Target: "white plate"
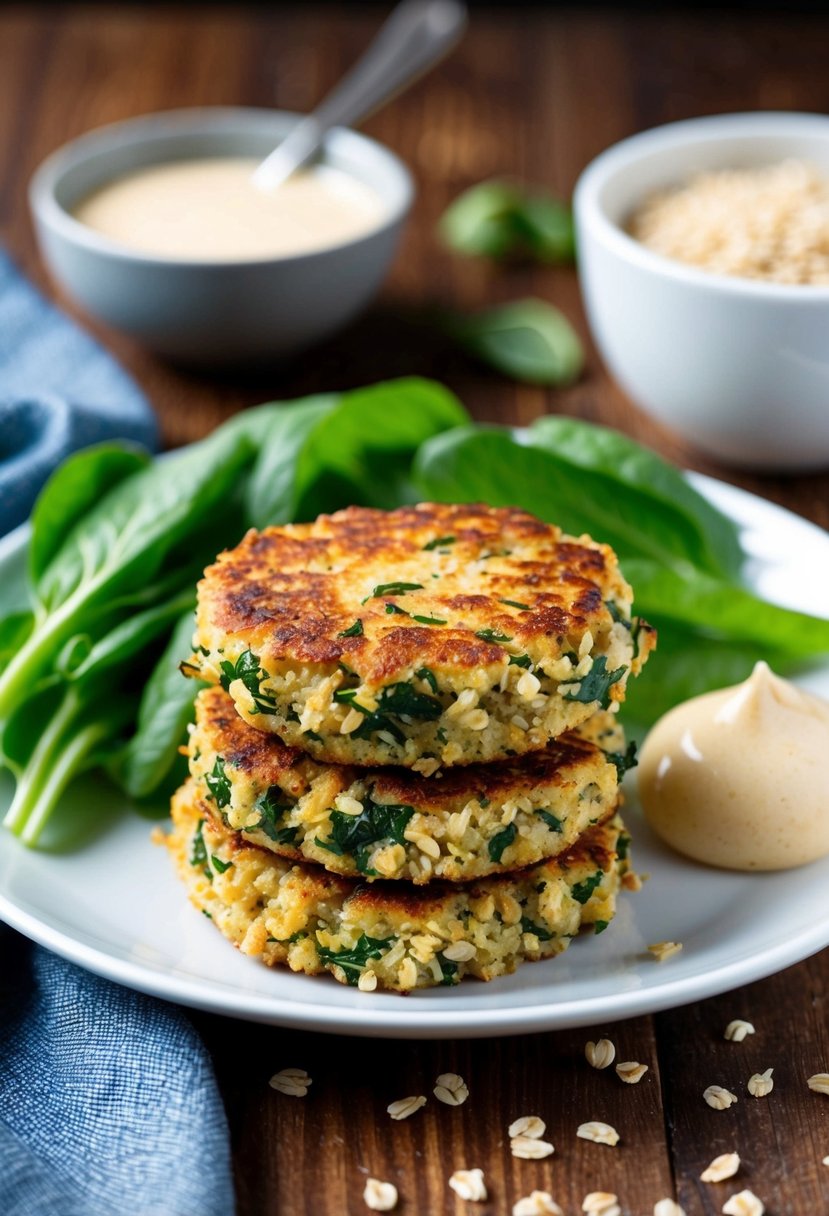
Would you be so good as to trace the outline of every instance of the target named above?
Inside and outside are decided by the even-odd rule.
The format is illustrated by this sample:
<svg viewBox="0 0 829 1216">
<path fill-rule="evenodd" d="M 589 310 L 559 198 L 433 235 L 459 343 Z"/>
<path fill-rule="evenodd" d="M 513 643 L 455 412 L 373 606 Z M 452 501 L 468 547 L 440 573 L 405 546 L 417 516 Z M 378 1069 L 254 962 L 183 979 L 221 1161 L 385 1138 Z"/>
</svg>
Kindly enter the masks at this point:
<svg viewBox="0 0 829 1216">
<path fill-rule="evenodd" d="M 634 837 L 635 865 L 652 876 L 639 894 L 622 894 L 617 918 L 600 938 L 581 938 L 560 958 L 520 968 L 513 976 L 484 985 L 475 982 L 400 997 L 359 993 L 326 977 L 308 977 L 267 968 L 237 953 L 189 904 L 164 852 L 149 842 L 149 825 L 120 805 L 117 793 L 100 779 L 71 794 L 79 808 L 89 797 L 111 823 L 93 841 L 74 853 L 60 856 L 28 851 L 8 835 L 0 848 L 0 917 L 25 934 L 88 969 L 139 990 L 202 1009 L 268 1023 L 356 1035 L 440 1037 L 522 1033 L 601 1022 L 651 1012 L 725 991 L 772 973 L 829 945 L 829 858 L 799 870 L 775 874 L 743 875 L 706 869 L 670 853 L 648 832 L 633 798 L 626 814 Z M 760 499 L 709 479 L 694 478 L 696 486 L 746 528 L 745 542 L 752 556 L 750 582 L 765 595 L 819 615 L 829 615 L 829 534 Z M 7 604 L 21 575 L 25 531 L 19 530 L 0 544 L 0 583 Z M 660 965 L 645 952 L 647 943 L 666 939 L 683 941 L 683 953 Z M 802 678 L 803 685 L 829 698 L 829 666 L 823 665 Z M 12 788 L 8 781 L 0 786 L 0 814 Z"/>
</svg>

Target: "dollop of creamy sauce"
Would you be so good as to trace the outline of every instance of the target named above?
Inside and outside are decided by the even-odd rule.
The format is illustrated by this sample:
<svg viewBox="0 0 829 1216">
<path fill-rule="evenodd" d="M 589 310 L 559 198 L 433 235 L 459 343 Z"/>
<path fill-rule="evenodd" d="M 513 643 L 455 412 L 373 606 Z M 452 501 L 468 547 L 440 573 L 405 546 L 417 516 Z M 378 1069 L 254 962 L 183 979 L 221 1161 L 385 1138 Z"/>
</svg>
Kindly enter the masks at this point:
<svg viewBox="0 0 829 1216">
<path fill-rule="evenodd" d="M 696 697 L 676 707 L 659 720 L 646 739 L 639 761 L 639 793 L 647 821 L 664 841 L 683 854 L 712 866 L 742 870 L 780 870 L 799 866 L 829 854 L 829 704 L 774 675 L 763 661 L 743 684 Z"/>
<path fill-rule="evenodd" d="M 317 166 L 296 173 L 272 192 L 255 187 L 251 176 L 259 163 L 255 158 L 223 157 L 180 161 L 147 166 L 109 182 L 82 200 L 72 211 L 75 218 L 111 241 L 148 255 L 179 260 L 247 260 L 275 258 L 316 251 L 364 235 L 383 221 L 386 208 L 381 196 L 368 185 L 331 166 Z"/>
</svg>

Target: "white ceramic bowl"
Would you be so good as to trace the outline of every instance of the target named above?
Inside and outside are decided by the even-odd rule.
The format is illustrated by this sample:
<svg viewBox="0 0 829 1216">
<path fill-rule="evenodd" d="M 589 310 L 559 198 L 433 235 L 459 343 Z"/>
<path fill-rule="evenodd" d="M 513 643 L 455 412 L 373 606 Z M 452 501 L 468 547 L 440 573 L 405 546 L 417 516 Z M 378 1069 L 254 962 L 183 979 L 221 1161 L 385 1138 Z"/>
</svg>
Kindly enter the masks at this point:
<svg viewBox="0 0 829 1216">
<path fill-rule="evenodd" d="M 91 191 L 126 172 L 145 165 L 191 157 L 267 155 L 300 116 L 278 111 L 236 108 L 204 108 L 153 114 L 104 127 L 74 140 L 51 155 L 37 170 L 30 186 L 30 202 L 42 256 L 59 285 L 90 314 L 164 356 L 202 364 L 270 360 L 299 350 L 339 329 L 370 301 L 387 271 L 413 197 L 412 179 L 401 161 L 378 143 L 348 129 L 335 129 L 325 140 L 323 159 L 373 188 L 387 204 L 382 220 L 367 233 L 342 244 L 295 256 L 243 261 L 181 261 L 149 256 L 115 244 L 72 217 L 71 209 Z"/>
<path fill-rule="evenodd" d="M 655 254 L 625 233 L 623 226 L 634 209 L 651 191 L 681 183 L 698 172 L 712 169 L 758 167 L 793 157 L 812 162 L 829 175 L 829 117 L 790 113 L 755 113 L 709 117 L 671 124 L 637 135 L 610 148 L 589 165 L 577 183 L 574 201 L 582 288 L 590 324 L 600 351 L 616 379 L 639 406 L 721 460 L 741 466 L 780 470 L 814 468 L 829 464 L 829 287 L 789 286 L 711 274 Z"/>
</svg>

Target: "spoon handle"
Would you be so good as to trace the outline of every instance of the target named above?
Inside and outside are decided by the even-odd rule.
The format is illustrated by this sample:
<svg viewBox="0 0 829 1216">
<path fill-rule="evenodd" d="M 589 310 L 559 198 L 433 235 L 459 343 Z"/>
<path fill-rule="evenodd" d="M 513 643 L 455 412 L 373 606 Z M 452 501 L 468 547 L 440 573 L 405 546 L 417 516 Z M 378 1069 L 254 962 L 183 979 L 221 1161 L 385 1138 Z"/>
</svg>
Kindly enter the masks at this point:
<svg viewBox="0 0 829 1216">
<path fill-rule="evenodd" d="M 329 128 L 338 125 L 352 125 L 368 115 L 428 69 L 456 43 L 465 28 L 467 17 L 465 5 L 457 0 L 401 0 L 362 57 L 310 116 L 301 119 L 279 146 L 259 165 L 254 174 L 254 183 L 264 189 L 273 189 L 314 156 Z"/>
</svg>

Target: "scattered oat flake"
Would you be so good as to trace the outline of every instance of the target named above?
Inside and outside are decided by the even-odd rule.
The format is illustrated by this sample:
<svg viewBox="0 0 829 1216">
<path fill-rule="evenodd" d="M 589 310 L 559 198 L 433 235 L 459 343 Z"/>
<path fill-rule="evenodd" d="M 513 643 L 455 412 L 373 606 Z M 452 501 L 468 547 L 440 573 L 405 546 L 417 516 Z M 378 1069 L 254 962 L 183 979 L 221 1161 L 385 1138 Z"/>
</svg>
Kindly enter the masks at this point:
<svg viewBox="0 0 829 1216">
<path fill-rule="evenodd" d="M 376 1211 L 390 1211 L 396 1207 L 398 1200 L 398 1192 L 396 1187 L 391 1183 L 372 1178 L 368 1178 L 363 1195 L 364 1201 L 369 1209 Z"/>
<path fill-rule="evenodd" d="M 553 1154 L 554 1150 L 553 1144 L 535 1136 L 519 1135 L 512 1138 L 510 1142 L 511 1153 L 514 1157 L 524 1159 L 541 1159 Z"/>
<path fill-rule="evenodd" d="M 648 1070 L 648 1066 L 635 1061 L 628 1061 L 617 1064 L 615 1070 L 620 1079 L 628 1084 L 637 1084 Z"/>
<path fill-rule="evenodd" d="M 394 1120 L 399 1121 L 407 1118 L 425 1105 L 427 1100 L 424 1095 L 406 1097 L 392 1102 L 387 1108 L 387 1112 Z"/>
<path fill-rule="evenodd" d="M 817 1073 L 808 1078 L 807 1083 L 810 1090 L 819 1093 L 829 1095 L 829 1073 Z"/>
<path fill-rule="evenodd" d="M 582 1211 L 592 1216 L 618 1216 L 621 1210 L 618 1204 L 618 1198 L 616 1194 L 607 1192 L 591 1192 L 585 1196 L 582 1205 Z"/>
<path fill-rule="evenodd" d="M 598 1042 L 588 1041 L 585 1045 L 585 1056 L 589 1064 L 594 1068 L 600 1070 L 607 1068 L 613 1063 L 616 1053 L 614 1044 L 608 1039 L 602 1038 Z"/>
<path fill-rule="evenodd" d="M 521 1117 L 512 1122 L 508 1129 L 508 1133 L 511 1138 L 522 1136 L 532 1138 L 539 1138 L 543 1136 L 546 1130 L 546 1123 L 540 1117 L 534 1115 Z"/>
<path fill-rule="evenodd" d="M 735 1019 L 728 1024 L 725 1030 L 724 1036 L 726 1040 L 736 1042 L 741 1042 L 749 1035 L 755 1034 L 755 1028 L 752 1023 L 741 1019 Z"/>
<path fill-rule="evenodd" d="M 654 1216 L 686 1216 L 683 1208 L 671 1198 L 665 1198 L 656 1203 L 653 1210 Z"/>
<path fill-rule="evenodd" d="M 757 1073 L 753 1074 L 747 1084 L 748 1093 L 757 1098 L 761 1098 L 766 1096 L 772 1091 L 774 1084 L 772 1077 L 773 1068 L 769 1068 L 763 1074 Z"/>
<path fill-rule="evenodd" d="M 765 1206 L 761 1200 L 750 1190 L 744 1190 L 731 1196 L 723 1206 L 722 1211 L 726 1216 L 764 1216 Z"/>
<path fill-rule="evenodd" d="M 530 1195 L 520 1199 L 513 1205 L 512 1216 L 564 1216 L 562 1209 L 553 1199 L 549 1192 L 543 1191 L 533 1191 Z"/>
<path fill-rule="evenodd" d="M 722 1110 L 726 1109 L 738 1101 L 737 1096 L 723 1087 L 718 1085 L 710 1085 L 703 1091 L 703 1097 L 706 1103 L 713 1109 Z"/>
<path fill-rule="evenodd" d="M 664 941 L 651 944 L 647 947 L 648 951 L 653 954 L 656 960 L 661 963 L 678 954 L 683 948 L 682 943 L 678 943 L 673 941 Z"/>
<path fill-rule="evenodd" d="M 577 1137 L 610 1146 L 615 1146 L 620 1139 L 619 1134 L 611 1125 L 598 1121 L 590 1121 L 580 1125 L 577 1130 Z"/>
<path fill-rule="evenodd" d="M 304 1069 L 294 1068 L 287 1068 L 278 1072 L 270 1078 L 269 1083 L 270 1087 L 285 1095 L 303 1097 L 307 1095 L 312 1080 Z"/>
<path fill-rule="evenodd" d="M 462 1077 L 455 1073 L 444 1073 L 437 1077 L 433 1093 L 438 1100 L 450 1106 L 458 1106 L 464 1103 L 470 1094 L 468 1088 Z"/>
<path fill-rule="evenodd" d="M 478 1168 L 468 1170 L 459 1170 L 454 1172 L 449 1180 L 449 1185 L 461 1199 L 474 1202 L 487 1200 L 487 1193 L 483 1171 Z"/>
<path fill-rule="evenodd" d="M 700 1175 L 702 1182 L 719 1182 L 735 1176 L 740 1167 L 741 1160 L 737 1151 L 721 1155 L 712 1160 L 708 1167 Z"/>
</svg>

